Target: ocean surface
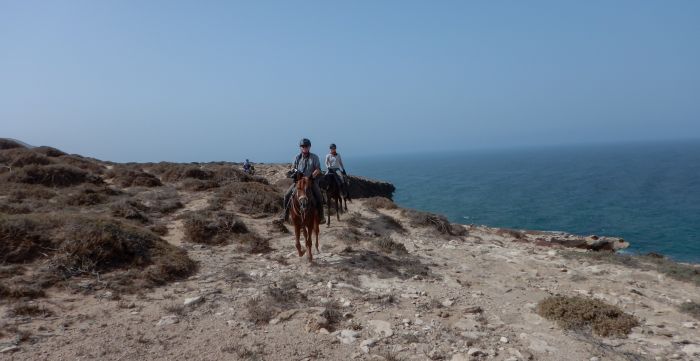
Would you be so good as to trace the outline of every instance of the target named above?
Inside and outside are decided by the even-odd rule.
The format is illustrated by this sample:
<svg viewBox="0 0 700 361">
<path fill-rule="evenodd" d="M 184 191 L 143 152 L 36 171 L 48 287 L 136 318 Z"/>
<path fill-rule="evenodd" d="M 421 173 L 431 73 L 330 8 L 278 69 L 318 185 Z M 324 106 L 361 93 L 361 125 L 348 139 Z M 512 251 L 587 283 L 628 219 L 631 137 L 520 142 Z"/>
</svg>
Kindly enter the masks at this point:
<svg viewBox="0 0 700 361">
<path fill-rule="evenodd" d="M 700 263 L 700 141 L 645 143 L 516 149 L 368 157 L 353 159 L 351 155 L 342 154 L 350 173 L 389 181 L 396 186 L 394 201 L 401 206 L 443 214 L 453 222 L 523 229 L 561 231 L 584 235 L 592 234 L 622 237 L 632 243 L 627 252 L 644 254 L 650 252 L 662 253 L 676 260 Z"/>
</svg>

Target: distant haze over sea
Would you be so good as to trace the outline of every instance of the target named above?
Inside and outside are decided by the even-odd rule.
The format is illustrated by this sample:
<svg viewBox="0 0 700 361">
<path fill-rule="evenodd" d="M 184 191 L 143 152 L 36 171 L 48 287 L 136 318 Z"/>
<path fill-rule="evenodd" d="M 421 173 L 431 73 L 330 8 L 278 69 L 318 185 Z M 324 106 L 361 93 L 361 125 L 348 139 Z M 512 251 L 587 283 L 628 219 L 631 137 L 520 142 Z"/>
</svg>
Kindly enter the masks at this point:
<svg viewBox="0 0 700 361">
<path fill-rule="evenodd" d="M 680 141 L 576 146 L 459 152 L 395 156 L 367 157 L 352 159 L 352 155 L 345 155 L 347 165 L 351 173 L 384 179 L 396 185 L 395 201 L 400 205 L 444 214 L 454 222 L 514 228 L 564 231 L 574 233 L 619 236 L 631 242 L 630 252 L 642 253 L 657 252 L 682 261 L 700 262 L 700 141 Z"/>
</svg>

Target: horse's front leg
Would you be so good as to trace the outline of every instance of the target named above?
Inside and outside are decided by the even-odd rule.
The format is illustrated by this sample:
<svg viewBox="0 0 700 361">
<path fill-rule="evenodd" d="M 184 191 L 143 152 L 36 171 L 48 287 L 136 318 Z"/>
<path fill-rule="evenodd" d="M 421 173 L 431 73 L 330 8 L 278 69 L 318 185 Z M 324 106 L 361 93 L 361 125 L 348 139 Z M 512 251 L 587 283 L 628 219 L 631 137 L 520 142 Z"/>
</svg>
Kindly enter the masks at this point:
<svg viewBox="0 0 700 361">
<path fill-rule="evenodd" d="M 328 211 L 326 217 L 327 215 L 327 221 L 326 223 L 329 228 L 330 226 L 330 221 L 331 215 L 330 217 L 331 203 L 331 198 L 330 194 L 327 194 L 327 200 L 326 200 Z"/>
<path fill-rule="evenodd" d="M 295 223 L 295 237 L 296 245 L 295 243 L 298 252 L 298 256 L 301 257 L 304 255 L 305 251 L 301 249 L 300 239 L 301 227 L 299 224 Z"/>
<path fill-rule="evenodd" d="M 340 221 L 340 217 L 339 202 L 340 195 L 338 196 L 339 197 L 334 199 L 335 207 L 336 212 L 337 220 Z M 342 203 L 341 205 L 341 211 L 342 209 Z"/>
<path fill-rule="evenodd" d="M 312 234 L 313 228 L 312 230 L 313 225 L 309 225 L 304 227 L 305 232 L 305 242 L 308 260 L 310 262 L 314 261 L 313 260 L 312 251 Z"/>
</svg>

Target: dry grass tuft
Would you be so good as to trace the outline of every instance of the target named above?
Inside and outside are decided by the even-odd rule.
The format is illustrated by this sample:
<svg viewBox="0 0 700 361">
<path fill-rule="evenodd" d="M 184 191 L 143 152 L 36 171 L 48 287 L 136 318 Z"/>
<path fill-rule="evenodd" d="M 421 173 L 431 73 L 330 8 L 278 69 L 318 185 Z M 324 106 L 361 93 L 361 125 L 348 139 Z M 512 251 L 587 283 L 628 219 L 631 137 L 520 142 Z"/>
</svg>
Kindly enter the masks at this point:
<svg viewBox="0 0 700 361">
<path fill-rule="evenodd" d="M 688 314 L 695 318 L 700 320 L 700 303 L 696 302 L 685 302 L 679 306 L 679 310 L 684 313 Z"/>
<path fill-rule="evenodd" d="M 269 297 L 254 297 L 245 302 L 245 307 L 247 311 L 249 320 L 257 324 L 265 324 L 269 322 L 279 311 Z"/>
<path fill-rule="evenodd" d="M 639 325 L 639 321 L 633 316 L 623 312 L 620 308 L 605 303 L 599 300 L 582 297 L 551 296 L 540 302 L 537 307 L 537 312 L 543 317 L 555 322 L 560 326 L 566 329 L 582 330 L 591 329 L 596 334 L 603 337 L 613 336 L 622 337 L 630 333 L 632 328 Z"/>
<path fill-rule="evenodd" d="M 248 233 L 248 229 L 244 223 L 234 214 L 229 212 L 212 212 L 206 211 L 204 212 L 190 212 L 183 215 L 184 220 L 185 234 L 188 240 L 196 243 L 211 244 L 223 244 L 228 243 L 232 235 Z"/>
<path fill-rule="evenodd" d="M 382 237 L 375 240 L 375 243 L 379 250 L 385 253 L 395 253 L 401 255 L 408 254 L 406 247 L 401 243 L 395 241 L 388 237 Z"/>
<path fill-rule="evenodd" d="M 431 213 L 407 209 L 403 209 L 401 213 L 404 217 L 408 218 L 412 226 L 429 226 L 435 228 L 439 233 L 447 235 L 454 235 L 452 230 L 451 223 L 444 216 Z"/>
<path fill-rule="evenodd" d="M 388 198 L 377 196 L 378 197 L 373 197 L 365 199 L 364 203 L 367 208 L 376 210 L 377 209 L 394 209 L 398 208 L 396 204 Z"/>
<path fill-rule="evenodd" d="M 34 304 L 24 303 L 20 303 L 11 307 L 11 308 L 8 312 L 11 317 L 23 316 L 38 317 L 45 317 L 52 316 L 53 312 L 45 307 Z"/>
</svg>

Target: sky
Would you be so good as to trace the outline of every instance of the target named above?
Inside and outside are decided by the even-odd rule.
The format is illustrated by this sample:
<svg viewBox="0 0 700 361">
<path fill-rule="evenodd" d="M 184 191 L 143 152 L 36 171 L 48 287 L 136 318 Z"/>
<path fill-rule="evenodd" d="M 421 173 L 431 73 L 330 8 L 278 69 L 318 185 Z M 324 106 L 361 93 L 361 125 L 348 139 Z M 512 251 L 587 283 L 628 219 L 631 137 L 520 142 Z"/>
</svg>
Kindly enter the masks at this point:
<svg viewBox="0 0 700 361">
<path fill-rule="evenodd" d="M 344 157 L 528 146 L 700 138 L 700 1 L 563 1 L 170 1 L 16 1 L 0 0 L 0 137 L 15 138 L 34 145 L 50 145 L 69 152 L 114 161 L 240 161 L 246 158 L 259 162 L 291 161 L 301 137 L 311 138 L 313 152 L 324 154 L 332 141 Z"/>
</svg>

